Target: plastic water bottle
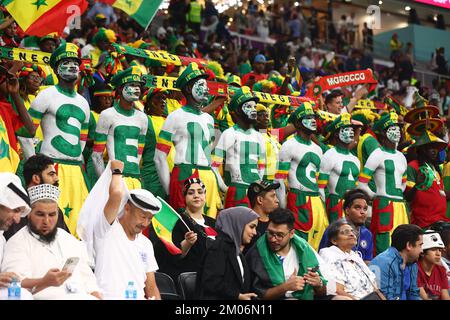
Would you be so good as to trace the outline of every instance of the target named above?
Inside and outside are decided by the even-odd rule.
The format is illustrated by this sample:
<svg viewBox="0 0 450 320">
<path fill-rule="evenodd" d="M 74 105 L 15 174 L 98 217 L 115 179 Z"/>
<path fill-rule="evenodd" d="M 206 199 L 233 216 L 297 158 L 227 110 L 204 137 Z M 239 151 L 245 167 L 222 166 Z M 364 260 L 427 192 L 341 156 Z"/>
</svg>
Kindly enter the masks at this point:
<svg viewBox="0 0 450 320">
<path fill-rule="evenodd" d="M 21 289 L 20 282 L 16 279 L 14 278 L 10 284 L 8 288 L 8 299 L 11 300 L 20 300 L 21 298 Z"/>
<path fill-rule="evenodd" d="M 125 291 L 125 299 L 129 299 L 136 300 L 137 298 L 137 291 L 134 285 L 134 282 L 129 280 L 128 285 Z"/>
</svg>

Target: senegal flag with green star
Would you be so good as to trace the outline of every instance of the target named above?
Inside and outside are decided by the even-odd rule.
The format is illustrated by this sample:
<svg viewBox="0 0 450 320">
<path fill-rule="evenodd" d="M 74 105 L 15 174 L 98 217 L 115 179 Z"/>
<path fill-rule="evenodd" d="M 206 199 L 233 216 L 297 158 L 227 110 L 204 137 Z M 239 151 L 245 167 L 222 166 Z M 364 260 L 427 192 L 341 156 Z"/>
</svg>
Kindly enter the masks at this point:
<svg viewBox="0 0 450 320">
<path fill-rule="evenodd" d="M 158 196 L 157 198 L 161 201 L 162 207 L 160 211 L 152 218 L 152 224 L 156 234 L 166 247 L 171 254 L 173 255 L 182 254 L 181 250 L 173 243 L 172 238 L 172 232 L 177 222 L 180 218 L 177 212 L 171 207 L 161 198 Z"/>
<path fill-rule="evenodd" d="M 116 8 L 120 9 L 126 13 L 143 27 L 147 28 L 157 11 L 161 4 L 163 0 L 98 0 L 101 2 L 109 4 Z"/>
<path fill-rule="evenodd" d="M 3 0 L 1 3 L 11 15 L 20 27 L 26 34 L 41 37 L 53 32 L 57 32 L 61 35 L 65 27 L 71 23 L 75 17 L 80 17 L 87 8 L 88 4 L 87 0 Z"/>
</svg>

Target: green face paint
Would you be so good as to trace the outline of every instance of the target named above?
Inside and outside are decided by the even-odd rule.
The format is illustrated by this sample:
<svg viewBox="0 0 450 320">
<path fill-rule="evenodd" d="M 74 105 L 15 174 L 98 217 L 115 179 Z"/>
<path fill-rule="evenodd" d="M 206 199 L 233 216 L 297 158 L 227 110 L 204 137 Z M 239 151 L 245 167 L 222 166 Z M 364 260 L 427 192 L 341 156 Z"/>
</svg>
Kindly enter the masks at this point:
<svg viewBox="0 0 450 320">
<path fill-rule="evenodd" d="M 256 106 L 256 102 L 254 101 L 246 101 L 242 106 L 242 110 L 245 115 L 251 120 L 256 120 L 257 116 Z"/>
<path fill-rule="evenodd" d="M 341 128 L 339 132 L 339 139 L 345 144 L 350 144 L 354 139 L 354 131 L 353 127 L 343 127 L 345 128 Z"/>
<path fill-rule="evenodd" d="M 301 121 L 302 125 L 309 130 L 314 131 L 318 130 L 317 129 L 317 126 L 315 117 L 313 116 L 306 116 L 308 117 L 304 117 Z"/>
<path fill-rule="evenodd" d="M 401 134 L 400 127 L 396 125 L 392 125 L 394 126 L 390 126 L 386 131 L 386 136 L 391 142 L 396 144 L 399 143 L 401 136 Z"/>
<path fill-rule="evenodd" d="M 209 92 L 206 80 L 202 78 L 195 82 L 192 88 L 192 95 L 195 101 L 199 103 L 203 103 L 208 101 L 208 92 Z"/>
<path fill-rule="evenodd" d="M 68 60 L 68 59 L 63 61 L 58 65 L 57 72 L 60 77 L 66 81 L 70 82 L 74 81 L 78 79 L 79 69 L 79 65 L 77 61 L 73 60 Z"/>
<path fill-rule="evenodd" d="M 122 94 L 125 100 L 129 102 L 131 102 L 138 101 L 140 97 L 141 91 L 140 86 L 136 84 L 126 84 L 123 89 L 122 92 Z"/>
</svg>

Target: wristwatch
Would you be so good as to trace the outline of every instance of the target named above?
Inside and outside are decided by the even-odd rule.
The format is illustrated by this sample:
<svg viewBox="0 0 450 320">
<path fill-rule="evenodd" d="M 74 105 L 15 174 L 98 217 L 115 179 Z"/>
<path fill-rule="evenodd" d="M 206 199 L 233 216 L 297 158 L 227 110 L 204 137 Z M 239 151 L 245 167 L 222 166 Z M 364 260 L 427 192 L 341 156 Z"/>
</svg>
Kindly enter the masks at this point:
<svg viewBox="0 0 450 320">
<path fill-rule="evenodd" d="M 113 170 L 112 174 L 115 175 L 122 175 L 122 173 L 120 169 L 117 168 Z"/>
</svg>

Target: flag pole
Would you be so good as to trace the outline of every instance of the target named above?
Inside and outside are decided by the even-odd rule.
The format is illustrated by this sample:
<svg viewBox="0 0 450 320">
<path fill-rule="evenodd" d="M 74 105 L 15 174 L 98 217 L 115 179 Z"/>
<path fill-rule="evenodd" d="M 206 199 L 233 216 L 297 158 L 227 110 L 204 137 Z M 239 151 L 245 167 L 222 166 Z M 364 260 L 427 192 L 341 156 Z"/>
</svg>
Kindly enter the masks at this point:
<svg viewBox="0 0 450 320">
<path fill-rule="evenodd" d="M 151 23 L 151 22 L 156 14 L 159 10 L 159 8 L 163 2 L 163 0 L 161 0 L 159 5 L 157 9 L 151 17 L 144 31 L 148 31 L 147 30 L 149 27 Z"/>
<path fill-rule="evenodd" d="M 182 222 L 185 226 L 189 232 L 192 231 L 187 225 L 177 211 L 172 208 L 168 203 L 159 196 L 157 196 L 157 200 L 158 199 L 162 202 L 174 212 Z"/>
</svg>

